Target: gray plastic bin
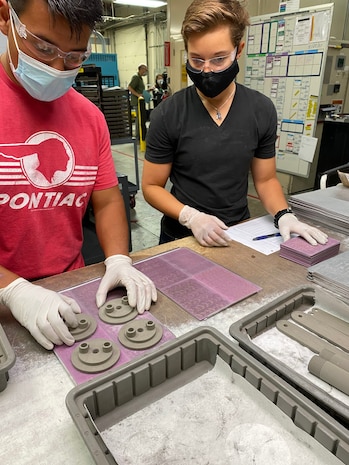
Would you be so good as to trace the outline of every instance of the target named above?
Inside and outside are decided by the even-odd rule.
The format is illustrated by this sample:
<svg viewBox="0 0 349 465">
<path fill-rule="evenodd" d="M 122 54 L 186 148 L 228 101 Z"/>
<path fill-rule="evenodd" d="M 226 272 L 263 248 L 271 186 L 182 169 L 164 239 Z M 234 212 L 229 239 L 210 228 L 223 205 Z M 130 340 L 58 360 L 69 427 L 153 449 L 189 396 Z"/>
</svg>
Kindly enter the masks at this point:
<svg viewBox="0 0 349 465">
<path fill-rule="evenodd" d="M 159 399 L 183 385 L 195 379 L 202 371 L 214 366 L 218 357 L 229 365 L 234 374 L 242 377 L 290 418 L 296 426 L 304 430 L 343 462 L 349 465 L 349 442 L 348 431 L 340 424 L 283 380 L 274 374 L 233 342 L 214 329 L 207 327 L 201 327 L 163 345 L 158 350 L 130 362 L 108 373 L 74 388 L 66 396 L 66 405 L 82 437 L 98 465 L 116 464 L 115 459 L 105 446 L 98 427 L 104 421 L 115 424 L 124 417 L 143 408 L 151 402 Z"/>
<path fill-rule="evenodd" d="M 237 341 L 241 347 L 294 387 L 301 392 L 312 401 L 319 405 L 334 418 L 349 429 L 349 407 L 345 404 L 332 396 L 278 359 L 273 356 L 254 343 L 253 339 L 263 333 L 275 327 L 275 323 L 280 320 L 286 320 L 290 318 L 293 311 L 302 311 L 309 310 L 315 304 L 315 289 L 310 286 L 301 286 L 290 291 L 254 312 L 232 324 L 229 329 L 231 336 Z"/>
<path fill-rule="evenodd" d="M 6 388 L 9 377 L 8 370 L 14 365 L 15 361 L 15 355 L 13 350 L 1 325 L 0 326 L 0 392 Z"/>
</svg>

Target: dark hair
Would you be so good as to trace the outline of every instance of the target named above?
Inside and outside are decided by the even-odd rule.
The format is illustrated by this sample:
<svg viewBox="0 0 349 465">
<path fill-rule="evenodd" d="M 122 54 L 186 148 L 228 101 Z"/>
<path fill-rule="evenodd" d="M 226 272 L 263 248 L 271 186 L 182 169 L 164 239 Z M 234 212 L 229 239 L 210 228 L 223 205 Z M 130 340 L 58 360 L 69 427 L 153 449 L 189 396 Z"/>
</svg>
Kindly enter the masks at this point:
<svg viewBox="0 0 349 465">
<path fill-rule="evenodd" d="M 88 26 L 92 31 L 94 28 L 96 23 L 102 20 L 101 19 L 103 14 L 103 7 L 102 0 L 45 0 L 47 1 L 49 13 L 54 17 L 60 15 L 66 19 L 70 27 L 72 34 L 76 34 L 78 37 L 81 32 L 83 26 Z M 31 0 L 10 0 L 10 4 L 18 15 L 24 12 Z"/>
<path fill-rule="evenodd" d="M 215 27 L 226 24 L 230 27 L 232 43 L 236 46 L 240 44 L 246 28 L 249 24 L 249 15 L 244 0 L 194 0 L 188 8 L 186 12 L 181 31 L 184 40 L 185 48 L 187 51 L 188 39 L 192 34 L 205 32 Z"/>
</svg>

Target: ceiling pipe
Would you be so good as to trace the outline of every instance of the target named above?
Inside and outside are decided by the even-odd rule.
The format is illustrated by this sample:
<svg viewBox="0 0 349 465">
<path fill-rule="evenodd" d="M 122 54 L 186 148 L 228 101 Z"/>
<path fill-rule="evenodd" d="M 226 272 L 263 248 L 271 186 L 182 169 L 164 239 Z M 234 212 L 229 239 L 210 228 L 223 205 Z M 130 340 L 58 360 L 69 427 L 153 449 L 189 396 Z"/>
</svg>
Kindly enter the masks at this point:
<svg viewBox="0 0 349 465">
<path fill-rule="evenodd" d="M 108 19 L 111 17 L 103 17 L 107 20 L 98 24 L 97 27 L 99 31 L 104 32 L 111 29 L 116 29 L 124 27 L 127 27 L 131 25 L 141 24 L 145 24 L 154 21 L 154 17 L 158 20 L 163 21 L 167 19 L 167 15 L 166 11 L 160 11 L 156 12 L 150 12 L 140 15 L 132 15 L 126 18 L 118 18 Z"/>
</svg>

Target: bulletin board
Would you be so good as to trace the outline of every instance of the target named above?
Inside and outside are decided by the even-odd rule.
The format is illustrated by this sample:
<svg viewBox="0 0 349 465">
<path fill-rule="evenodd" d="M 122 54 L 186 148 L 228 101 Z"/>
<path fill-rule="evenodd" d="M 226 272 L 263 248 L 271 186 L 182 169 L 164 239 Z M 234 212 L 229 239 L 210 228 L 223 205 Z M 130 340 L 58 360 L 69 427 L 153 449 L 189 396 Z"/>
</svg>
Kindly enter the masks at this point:
<svg viewBox="0 0 349 465">
<path fill-rule="evenodd" d="M 245 85 L 266 95 L 272 100 L 277 110 L 278 122 L 276 148 L 276 163 L 278 171 L 284 172 L 303 177 L 308 177 L 316 142 L 315 137 L 316 124 L 320 99 L 333 11 L 333 3 L 318 6 L 300 9 L 296 12 L 288 13 L 277 13 L 251 18 L 246 39 L 246 56 Z"/>
</svg>

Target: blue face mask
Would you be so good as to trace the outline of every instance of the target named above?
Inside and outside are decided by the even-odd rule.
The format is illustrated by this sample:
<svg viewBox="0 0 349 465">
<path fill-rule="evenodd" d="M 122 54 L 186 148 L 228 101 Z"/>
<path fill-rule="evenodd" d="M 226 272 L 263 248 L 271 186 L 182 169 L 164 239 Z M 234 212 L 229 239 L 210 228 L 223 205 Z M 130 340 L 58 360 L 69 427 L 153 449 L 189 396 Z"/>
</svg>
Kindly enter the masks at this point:
<svg viewBox="0 0 349 465">
<path fill-rule="evenodd" d="M 35 99 L 48 102 L 52 101 L 64 95 L 70 88 L 74 82 L 80 68 L 64 71 L 57 70 L 27 55 L 19 49 L 13 27 L 12 20 L 11 22 L 12 31 L 18 54 L 18 65 L 16 69 L 12 62 L 9 50 L 8 51 L 11 70 L 15 77 L 25 90 Z"/>
</svg>

